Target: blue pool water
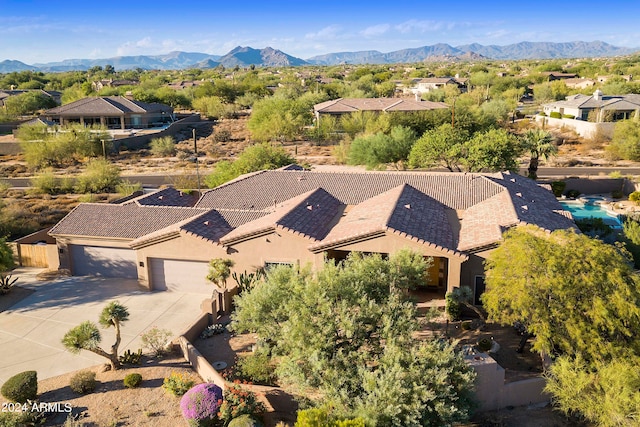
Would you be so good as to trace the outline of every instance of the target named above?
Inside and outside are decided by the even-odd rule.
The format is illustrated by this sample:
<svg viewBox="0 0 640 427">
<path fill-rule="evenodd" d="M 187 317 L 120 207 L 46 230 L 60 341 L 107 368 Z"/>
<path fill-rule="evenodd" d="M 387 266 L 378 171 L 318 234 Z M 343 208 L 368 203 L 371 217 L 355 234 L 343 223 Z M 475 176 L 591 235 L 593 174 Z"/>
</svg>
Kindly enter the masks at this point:
<svg viewBox="0 0 640 427">
<path fill-rule="evenodd" d="M 560 203 L 566 211 L 569 211 L 575 219 L 585 219 L 590 217 L 597 218 L 602 218 L 605 223 L 615 228 L 621 228 L 622 224 L 618 216 L 618 215 L 610 213 L 599 205 L 595 204 L 587 204 L 577 201 L 560 201 Z"/>
</svg>

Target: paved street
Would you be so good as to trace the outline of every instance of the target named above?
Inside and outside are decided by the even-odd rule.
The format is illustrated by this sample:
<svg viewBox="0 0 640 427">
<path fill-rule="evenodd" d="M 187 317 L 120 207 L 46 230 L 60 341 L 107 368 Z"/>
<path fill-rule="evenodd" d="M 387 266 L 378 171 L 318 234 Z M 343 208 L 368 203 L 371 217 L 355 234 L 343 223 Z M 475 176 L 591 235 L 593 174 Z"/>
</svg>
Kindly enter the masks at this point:
<svg viewBox="0 0 640 427">
<path fill-rule="evenodd" d="M 128 308 L 130 314 L 128 322 L 123 323 L 121 352 L 128 348 L 134 351 L 141 347 L 140 335 L 154 326 L 171 331 L 176 335 L 184 331 L 200 313 L 200 303 L 206 295 L 181 293 L 166 291 L 150 292 L 139 286 L 135 280 L 89 277 L 71 277 L 48 282 L 37 282 L 30 273 L 20 274 L 30 269 L 18 269 L 13 275 L 20 277 L 20 286 L 34 290 L 32 294 L 0 314 L 0 385 L 14 374 L 27 370 L 37 370 L 39 380 L 107 362 L 105 359 L 87 351 L 75 355 L 65 350 L 60 341 L 68 330 L 87 319 L 97 323 L 99 314 L 106 303 L 116 300 Z M 115 339 L 114 328 L 101 329 L 103 348 L 109 350 Z"/>
</svg>

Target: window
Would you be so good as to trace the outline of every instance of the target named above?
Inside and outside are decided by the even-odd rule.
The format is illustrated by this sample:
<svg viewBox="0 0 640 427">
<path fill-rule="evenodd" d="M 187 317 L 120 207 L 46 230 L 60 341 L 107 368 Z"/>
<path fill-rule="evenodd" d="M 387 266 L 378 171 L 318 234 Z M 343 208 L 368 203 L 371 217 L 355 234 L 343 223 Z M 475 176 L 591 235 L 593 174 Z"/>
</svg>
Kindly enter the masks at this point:
<svg viewBox="0 0 640 427">
<path fill-rule="evenodd" d="M 480 298 L 480 297 L 485 290 L 485 283 L 484 276 L 475 276 L 474 287 L 474 304 L 477 305 L 482 305 Z"/>
<path fill-rule="evenodd" d="M 284 266 L 293 267 L 293 263 L 287 262 L 265 262 L 264 266 L 264 270 L 267 271 L 278 266 Z"/>
</svg>

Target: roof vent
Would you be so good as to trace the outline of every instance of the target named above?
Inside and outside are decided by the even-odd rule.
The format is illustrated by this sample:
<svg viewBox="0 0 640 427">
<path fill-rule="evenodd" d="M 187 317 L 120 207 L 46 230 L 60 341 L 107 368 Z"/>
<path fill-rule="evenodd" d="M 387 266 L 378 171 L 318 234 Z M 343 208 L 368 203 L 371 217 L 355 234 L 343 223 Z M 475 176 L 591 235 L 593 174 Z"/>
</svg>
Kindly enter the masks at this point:
<svg viewBox="0 0 640 427">
<path fill-rule="evenodd" d="M 163 196 L 161 195 L 157 198 L 160 200 L 164 199 L 163 198 Z"/>
<path fill-rule="evenodd" d="M 516 195 L 516 196 L 521 197 L 523 197 L 521 192 L 517 192 Z"/>
<path fill-rule="evenodd" d="M 409 204 L 407 204 L 403 206 L 407 209 L 411 209 L 411 205 Z"/>
<path fill-rule="evenodd" d="M 209 224 L 211 223 L 207 220 L 208 221 L 204 221 L 204 225 L 207 226 L 211 225 Z"/>
<path fill-rule="evenodd" d="M 523 205 L 525 206 L 522 206 L 522 209 L 526 211 L 528 210 L 528 206 L 527 205 Z"/>
<path fill-rule="evenodd" d="M 298 176 L 297 179 L 298 181 L 302 181 L 307 179 L 303 176 Z"/>
<path fill-rule="evenodd" d="M 598 101 L 602 100 L 603 92 L 600 90 L 598 89 L 594 92 L 593 97 L 596 101 Z"/>
<path fill-rule="evenodd" d="M 311 211 L 312 209 L 313 211 L 313 206 L 311 205 L 307 205 L 306 208 Z"/>
</svg>

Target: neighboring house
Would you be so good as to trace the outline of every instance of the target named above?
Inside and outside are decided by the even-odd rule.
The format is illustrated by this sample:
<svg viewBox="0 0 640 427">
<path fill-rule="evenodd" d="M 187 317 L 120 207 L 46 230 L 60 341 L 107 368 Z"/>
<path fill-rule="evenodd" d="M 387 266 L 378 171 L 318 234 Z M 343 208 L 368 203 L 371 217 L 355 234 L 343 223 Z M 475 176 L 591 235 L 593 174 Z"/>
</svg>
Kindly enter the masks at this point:
<svg viewBox="0 0 640 427">
<path fill-rule="evenodd" d="M 401 112 L 416 112 L 450 108 L 447 104 L 440 102 L 413 100 L 402 98 L 339 98 L 314 105 L 314 112 L 317 124 L 322 115 L 328 115 L 339 116 L 360 111 L 371 111 L 380 113 Z"/>
<path fill-rule="evenodd" d="M 547 76 L 549 82 L 557 80 L 573 79 L 578 77 L 578 75 L 573 73 L 548 72 L 544 72 L 540 74 Z"/>
<path fill-rule="evenodd" d="M 201 80 L 192 80 L 190 81 L 181 81 L 167 84 L 168 87 L 175 90 L 181 90 L 185 89 L 199 86 L 205 83 L 205 81 Z"/>
<path fill-rule="evenodd" d="M 69 269 L 73 275 L 97 275 L 134 278 L 150 289 L 165 289 L 210 294 L 213 288 L 205 279 L 210 259 L 227 258 L 234 261 L 233 270 L 239 273 L 282 264 L 319 268 L 325 260 L 342 260 L 352 252 L 389 254 L 408 247 L 434 259 L 427 284 L 442 297 L 455 287 L 467 286 L 474 290 L 476 301 L 484 289 L 484 261 L 501 240 L 504 230 L 522 224 L 534 224 L 548 231 L 575 227 L 574 223 L 549 190 L 524 177 L 507 173 L 483 174 L 428 172 L 379 172 L 333 173 L 313 172 L 290 168 L 252 173 L 204 193 L 196 203 L 192 197 L 169 188 L 117 205 L 84 203 L 79 205 L 48 232 L 57 240 L 61 268 Z"/>
<path fill-rule="evenodd" d="M 92 89 L 97 92 L 105 88 L 112 88 L 124 86 L 137 86 L 140 82 L 136 80 L 130 80 L 122 79 L 124 80 L 104 79 L 101 80 L 92 82 Z"/>
<path fill-rule="evenodd" d="M 552 112 L 557 112 L 563 115 L 570 115 L 580 120 L 588 120 L 590 113 L 594 111 L 596 116 L 594 122 L 599 123 L 605 121 L 617 121 L 631 118 L 640 113 L 640 95 L 636 94 L 620 95 L 603 95 L 600 90 L 596 90 L 592 96 L 579 94 L 569 96 L 563 101 L 559 101 L 543 105 L 543 111 L 547 116 Z"/>
<path fill-rule="evenodd" d="M 627 82 L 629 82 L 633 79 L 633 75 L 609 75 L 607 76 L 598 76 L 597 79 L 598 83 L 604 83 L 613 78 L 620 78 Z"/>
<path fill-rule="evenodd" d="M 164 104 L 140 102 L 120 96 L 110 96 L 106 97 L 89 97 L 43 112 L 42 117 L 46 120 L 53 122 L 58 125 L 65 125 L 71 123 L 79 123 L 87 126 L 94 125 L 101 125 L 111 129 L 140 129 L 159 126 L 171 122 L 173 114 L 173 108 Z"/>
<path fill-rule="evenodd" d="M 462 91 L 466 91 L 466 84 L 468 79 L 462 79 L 455 77 L 432 77 L 428 78 L 418 78 L 412 80 L 412 86 L 403 91 L 420 95 L 435 90 L 442 89 L 447 86 L 452 86 Z"/>
<path fill-rule="evenodd" d="M 567 87 L 573 89 L 585 89 L 596 85 L 596 81 L 592 79 L 582 78 L 572 78 L 568 79 L 565 79 L 564 82 Z"/>
<path fill-rule="evenodd" d="M 38 89 L 22 90 L 15 90 L 0 90 L 0 107 L 4 106 L 4 102 L 7 98 L 29 92 L 37 92 L 48 96 L 54 100 L 56 104 L 60 104 L 62 93 L 58 91 L 53 91 L 49 90 L 47 91 Z"/>
</svg>

